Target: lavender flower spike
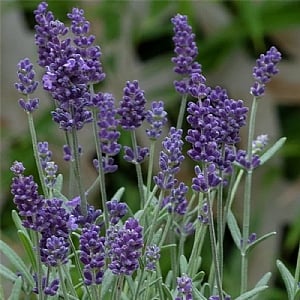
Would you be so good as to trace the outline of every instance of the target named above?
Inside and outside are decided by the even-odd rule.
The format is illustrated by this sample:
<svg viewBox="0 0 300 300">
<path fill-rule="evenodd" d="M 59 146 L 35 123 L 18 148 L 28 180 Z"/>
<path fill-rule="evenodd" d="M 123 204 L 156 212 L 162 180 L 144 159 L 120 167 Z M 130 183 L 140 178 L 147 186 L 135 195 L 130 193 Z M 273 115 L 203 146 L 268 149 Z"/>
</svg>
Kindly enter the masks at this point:
<svg viewBox="0 0 300 300">
<path fill-rule="evenodd" d="M 273 46 L 265 53 L 267 54 L 261 54 L 259 58 L 260 59 L 257 59 L 255 67 L 253 69 L 253 78 L 256 80 L 250 90 L 251 94 L 256 97 L 260 97 L 264 95 L 265 89 L 265 84 L 271 80 L 271 78 L 279 72 L 277 65 L 281 59 L 281 53 Z"/>
<path fill-rule="evenodd" d="M 15 88 L 22 94 L 27 95 L 27 97 L 35 91 L 38 85 L 38 82 L 34 80 L 35 75 L 35 71 L 33 69 L 33 65 L 28 58 L 25 58 L 18 63 L 18 69 L 17 73 L 19 81 L 19 82 L 15 83 Z M 20 100 L 19 98 L 19 104 L 26 112 L 30 113 L 37 109 L 39 105 L 39 99 L 37 98 L 29 99 L 29 98 L 25 100 L 21 98 Z"/>
<path fill-rule="evenodd" d="M 190 277 L 189 277 L 185 274 L 183 274 L 183 276 L 177 278 L 177 288 L 178 294 L 175 300 L 191 300 L 193 299 L 192 292 L 192 281 Z"/>
<path fill-rule="evenodd" d="M 120 103 L 120 108 L 118 109 L 118 113 L 120 116 L 120 124 L 123 129 L 128 130 L 133 130 L 141 126 L 146 114 L 145 109 L 146 100 L 144 95 L 144 91 L 140 89 L 139 85 L 137 80 L 131 81 L 133 82 L 128 81 L 123 91 L 123 97 Z"/>
<path fill-rule="evenodd" d="M 188 81 L 190 76 L 194 73 L 201 73 L 201 65 L 194 60 L 198 54 L 198 49 L 195 42 L 195 35 L 192 31 L 192 27 L 188 24 L 187 20 L 187 16 L 178 14 L 173 18 L 171 20 L 174 26 L 174 34 L 173 41 L 175 45 L 175 51 L 176 57 L 172 57 L 172 61 L 175 65 L 174 70 L 177 74 L 183 75 L 185 78 L 179 81 L 175 81 L 174 83 L 176 91 L 182 94 L 188 93 Z"/>
<path fill-rule="evenodd" d="M 116 275 L 131 275 L 137 269 L 139 265 L 138 260 L 141 255 L 141 250 L 143 246 L 142 228 L 137 220 L 130 217 L 125 223 L 123 228 L 122 228 L 116 232 L 113 231 L 114 237 L 111 241 L 109 246 L 110 250 L 111 262 L 109 265 L 109 269 Z"/>
<path fill-rule="evenodd" d="M 86 285 L 97 284 L 101 284 L 102 282 L 104 272 L 103 269 L 105 257 L 104 244 L 105 238 L 100 236 L 100 226 L 92 225 L 82 229 L 82 233 L 80 237 L 80 259 L 84 266 L 83 273 L 84 277 L 84 281 Z"/>
</svg>

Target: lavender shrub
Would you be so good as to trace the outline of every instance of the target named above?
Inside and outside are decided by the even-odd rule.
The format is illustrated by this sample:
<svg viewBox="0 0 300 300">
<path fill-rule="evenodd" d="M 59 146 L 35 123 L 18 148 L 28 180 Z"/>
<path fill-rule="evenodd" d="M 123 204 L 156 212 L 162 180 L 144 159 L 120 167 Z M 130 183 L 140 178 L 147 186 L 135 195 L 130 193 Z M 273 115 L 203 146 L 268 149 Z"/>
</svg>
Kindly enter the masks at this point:
<svg viewBox="0 0 300 300">
<path fill-rule="evenodd" d="M 175 91 L 181 95 L 182 99 L 176 127 L 169 124 L 168 135 L 162 138 L 158 174 L 152 175 L 156 146 L 168 121 L 163 101 L 152 101 L 150 110 L 146 110 L 146 97 L 137 80 L 126 82 L 118 107 L 113 94 L 94 91 L 94 85 L 105 79 L 100 59 L 102 55 L 100 47 L 94 44 L 95 37 L 89 34 L 90 24 L 85 18 L 83 10 L 75 8 L 67 15 L 71 22 L 69 27 L 55 18 L 46 3 L 42 1 L 34 12 L 37 24 L 35 37 L 39 65 L 44 71 L 42 78 L 36 81 L 33 65 L 27 57 L 18 63 L 16 89 L 25 97 L 19 100 L 19 105 L 27 114 L 41 190 L 31 175 L 26 175 L 22 162 L 14 162 L 11 168 L 13 175 L 11 190 L 16 208 L 12 215 L 28 258 L 25 263 L 8 245 L 0 240 L 0 249 L 13 265 L 11 270 L 1 265 L 1 275 L 14 283 L 11 299 L 28 298 L 35 294 L 38 300 L 55 299 L 193 299 L 243 300 L 258 298 L 267 287 L 269 272 L 259 280 L 255 287 L 248 287 L 248 253 L 255 245 L 275 233 L 271 232 L 259 237 L 249 231 L 251 216 L 251 188 L 253 171 L 267 161 L 284 143 L 285 137 L 268 147 L 268 135 L 261 135 L 254 139 L 255 116 L 258 104 L 265 91 L 267 82 L 278 72 L 277 65 L 282 58 L 275 46 L 259 57 L 253 70 L 254 83 L 249 92 L 254 96 L 250 113 L 248 143 L 247 149 L 238 149 L 241 127 L 246 125 L 248 109 L 241 100 L 231 99 L 224 88 L 208 86 L 197 59 L 198 52 L 194 34 L 186 16 L 178 14 L 173 17 L 175 54 L 173 59 L 174 71 L 179 77 L 174 83 Z M 32 113 L 38 109 L 40 100 L 32 97 L 39 84 L 52 96 L 54 109 L 51 113 L 53 120 L 65 134 L 64 157 L 73 173 L 70 194 L 62 195 L 62 178 L 47 141 L 38 142 Z M 125 187 L 120 187 L 111 200 L 107 198 L 105 178 L 107 173 L 117 173 L 119 167 L 115 158 L 123 148 L 124 160 L 135 165 L 141 209 L 133 213 L 122 198 Z M 89 204 L 89 193 L 82 183 L 81 163 L 82 149 L 78 142 L 78 131 L 91 122 L 97 158 L 92 162 L 98 172 L 94 183 L 99 185 L 101 202 L 98 209 Z M 234 284 L 240 287 L 240 293 L 228 290 L 224 284 L 226 255 L 223 250 L 224 232 L 227 225 L 241 256 L 241 281 Z M 245 189 L 242 225 L 238 224 L 232 205 L 237 186 L 241 180 L 245 176 Z M 299 271 L 293 277 L 279 260 L 278 267 L 285 280 L 290 300 L 295 299 L 298 292 Z M 195 175 L 191 182 L 182 182 L 178 177 L 183 161 L 189 157 L 194 164 Z M 211 271 L 204 275 L 202 261 L 210 259 L 202 253 L 207 232 L 209 236 L 211 257 Z M 147 122 L 146 136 L 149 140 L 149 147 L 139 147 L 135 131 Z M 119 144 L 120 128 L 130 132 L 132 145 Z M 170 270 L 165 276 L 160 265 L 167 257 L 170 261 Z M 145 185 L 141 164 L 148 159 L 147 181 Z M 188 128 L 187 134 L 181 129 L 186 111 Z M 192 248 L 188 252 L 184 246 L 188 236 L 192 241 Z M 190 146 L 186 153 L 183 148 L 185 140 Z"/>
</svg>

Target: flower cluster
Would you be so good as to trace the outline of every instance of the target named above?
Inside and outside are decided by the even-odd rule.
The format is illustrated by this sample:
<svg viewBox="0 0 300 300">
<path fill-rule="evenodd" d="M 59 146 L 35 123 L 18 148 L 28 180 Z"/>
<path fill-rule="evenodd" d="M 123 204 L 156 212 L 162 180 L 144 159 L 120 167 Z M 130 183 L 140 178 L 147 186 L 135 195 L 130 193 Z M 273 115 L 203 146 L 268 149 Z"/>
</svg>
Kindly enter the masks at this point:
<svg viewBox="0 0 300 300">
<path fill-rule="evenodd" d="M 177 278 L 177 288 L 178 294 L 175 300 L 191 300 L 193 299 L 192 294 L 192 279 L 185 274 L 183 274 L 183 276 Z"/>
<path fill-rule="evenodd" d="M 123 203 L 120 202 L 116 200 L 111 200 L 113 201 L 108 201 L 107 204 L 108 214 L 109 212 L 110 223 L 114 225 L 118 223 L 121 218 L 126 215 L 128 208 L 127 209 L 127 204 Z"/>
<path fill-rule="evenodd" d="M 26 95 L 28 99 L 24 100 L 22 97 L 19 101 L 19 105 L 27 112 L 30 113 L 37 109 L 38 109 L 39 103 L 39 99 L 37 98 L 30 99 L 29 96 L 31 94 L 35 91 L 38 85 L 38 82 L 34 80 L 35 75 L 35 71 L 33 69 L 33 65 L 27 57 L 19 62 L 18 67 L 17 75 L 18 75 L 19 82 L 15 84 L 16 89 L 22 94 Z"/>
<path fill-rule="evenodd" d="M 93 104 L 98 110 L 97 122 L 99 130 L 98 136 L 102 153 L 102 162 L 104 173 L 112 173 L 116 171 L 118 167 L 114 162 L 113 156 L 115 156 L 120 152 L 121 146 L 118 142 L 119 136 L 120 138 L 120 133 L 117 129 L 119 122 L 116 118 L 117 110 L 115 107 L 113 95 L 108 93 L 99 93 L 94 96 L 92 100 Z M 98 160 L 94 160 L 94 165 L 98 170 L 99 164 Z"/>
<path fill-rule="evenodd" d="M 113 235 L 109 239 L 110 258 L 111 260 L 109 267 L 113 274 L 122 275 L 130 275 L 137 269 L 139 265 L 138 260 L 141 255 L 141 250 L 143 246 L 142 228 L 137 220 L 130 217 L 125 223 L 123 227 L 116 231 L 112 230 Z"/>
<path fill-rule="evenodd" d="M 146 266 L 145 268 L 150 271 L 154 271 L 156 268 L 156 264 L 158 261 L 160 257 L 160 248 L 155 244 L 154 244 L 146 247 L 145 255 L 146 261 L 145 260 Z"/>
<path fill-rule="evenodd" d="M 178 14 L 173 18 L 171 20 L 174 26 L 174 34 L 173 41 L 175 45 L 175 49 L 174 51 L 177 56 L 171 59 L 174 64 L 175 64 L 174 71 L 179 74 L 185 76 L 183 79 L 174 83 L 176 91 L 182 94 L 188 93 L 188 87 L 189 77 L 194 73 L 201 73 L 201 66 L 198 62 L 194 61 L 198 54 L 198 49 L 195 42 L 195 35 L 192 31 L 192 27 L 187 23 L 187 16 Z"/>
<path fill-rule="evenodd" d="M 261 54 L 259 58 L 256 62 L 256 66 L 253 69 L 253 77 L 255 81 L 253 85 L 250 90 L 250 92 L 253 96 L 260 97 L 264 95 L 265 89 L 265 84 L 269 82 L 271 78 L 279 72 L 277 65 L 280 62 L 281 58 L 281 54 L 273 45 L 265 54 Z"/>
<path fill-rule="evenodd" d="M 105 247 L 104 249 L 105 242 L 105 238 L 100 236 L 100 226 L 92 225 L 87 227 L 83 228 L 80 238 L 80 248 L 79 246 L 80 254 L 80 259 L 84 266 L 83 273 L 84 277 L 84 281 L 86 285 L 96 284 L 100 284 L 102 281 L 104 272 L 103 271 L 103 267 L 105 263 Z"/>
<path fill-rule="evenodd" d="M 68 16 L 72 22 L 71 28 L 66 27 L 61 21 L 55 20 L 52 12 L 47 11 L 47 3 L 42 2 L 35 11 L 35 17 L 37 24 L 35 27 L 36 32 L 35 39 L 38 47 L 39 59 L 39 65 L 45 68 L 45 73 L 43 77 L 43 85 L 44 89 L 50 92 L 56 104 L 56 109 L 52 112 L 53 120 L 59 124 L 61 129 L 68 131 L 74 129 L 79 130 L 87 123 L 92 121 L 91 112 L 86 109 L 90 104 L 90 95 L 88 89 L 88 84 L 100 82 L 105 78 L 99 59 L 101 55 L 100 46 L 92 46 L 96 37 L 88 35 L 89 29 L 89 22 L 84 19 L 83 11 L 75 8 Z M 74 35 L 73 39 L 67 35 L 71 31 Z"/>
</svg>

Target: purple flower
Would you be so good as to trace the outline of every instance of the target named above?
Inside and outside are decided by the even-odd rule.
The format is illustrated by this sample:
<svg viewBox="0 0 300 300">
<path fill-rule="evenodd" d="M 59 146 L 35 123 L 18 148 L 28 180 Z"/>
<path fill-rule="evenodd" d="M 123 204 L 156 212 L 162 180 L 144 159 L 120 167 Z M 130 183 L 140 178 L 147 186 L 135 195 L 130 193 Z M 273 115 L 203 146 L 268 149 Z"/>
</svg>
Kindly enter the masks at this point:
<svg viewBox="0 0 300 300">
<path fill-rule="evenodd" d="M 168 196 L 164 198 L 162 205 L 162 207 L 167 206 L 169 213 L 173 213 L 175 212 L 180 215 L 184 215 L 186 212 L 188 203 L 186 198 L 186 194 L 188 190 L 188 186 L 187 186 L 182 182 L 180 182 L 178 186 L 173 188 Z"/>
<path fill-rule="evenodd" d="M 184 224 L 179 227 L 176 228 L 176 233 L 181 236 L 184 235 L 182 236 L 187 236 L 192 235 L 195 231 L 195 227 L 193 223 L 192 222 L 188 222 Z"/>
<path fill-rule="evenodd" d="M 137 154 L 135 154 L 134 150 L 130 147 L 126 146 L 122 147 L 124 148 L 125 155 L 123 157 L 126 161 L 135 164 L 139 164 L 145 161 L 145 160 L 149 155 L 149 150 L 147 147 L 143 147 L 137 146 Z"/>
<path fill-rule="evenodd" d="M 141 250 L 143 246 L 142 228 L 136 219 L 130 218 L 125 222 L 124 226 L 117 231 L 112 230 L 108 232 L 109 236 L 113 234 L 113 238 L 108 236 L 109 246 L 109 253 L 111 260 L 109 267 L 113 274 L 118 275 L 131 275 L 137 269 L 139 265 L 138 260 L 141 255 Z"/>
<path fill-rule="evenodd" d="M 220 300 L 220 296 L 218 295 L 212 295 L 214 296 L 210 296 L 208 300 Z M 231 300 L 231 297 L 229 295 L 225 295 L 227 296 L 223 297 L 224 300 Z"/>
<path fill-rule="evenodd" d="M 47 162 L 46 165 L 45 170 L 44 168 L 45 174 L 45 182 L 46 186 L 50 188 L 54 187 L 54 186 L 56 182 L 56 174 L 58 170 L 58 166 L 52 161 L 51 162 Z"/>
<path fill-rule="evenodd" d="M 55 258 L 57 258 L 56 265 L 61 263 L 63 264 L 67 262 L 67 257 L 69 249 L 69 241 L 68 243 L 69 234 L 71 231 L 77 228 L 77 226 L 75 223 L 75 217 L 69 214 L 66 210 L 63 205 L 63 200 L 55 198 L 45 200 L 43 208 L 39 213 L 39 230 L 42 236 L 40 243 L 40 247 L 41 259 L 44 264 L 53 266 L 55 263 Z M 50 257 L 51 252 L 54 256 Z"/>
<path fill-rule="evenodd" d="M 33 69 L 33 65 L 28 58 L 25 58 L 18 63 L 18 69 L 17 73 L 19 81 L 19 82 L 15 83 L 15 87 L 20 93 L 28 96 L 33 93 L 36 89 L 38 85 L 38 82 L 34 80 L 35 74 L 34 70 Z M 39 105 L 39 99 L 36 98 L 24 100 L 23 98 L 19 99 L 19 104 L 25 111 L 30 113 L 37 109 Z"/>
<path fill-rule="evenodd" d="M 50 266 L 59 266 L 58 265 L 67 263 L 67 256 L 69 249 L 69 244 L 66 238 L 65 238 L 61 236 L 59 237 L 53 235 L 51 236 L 46 238 L 42 237 L 41 241 L 41 245 L 44 247 L 41 249 L 42 257 L 42 261 L 43 261 L 45 265 Z"/>
<path fill-rule="evenodd" d="M 105 238 L 100 236 L 100 227 L 95 225 L 91 225 L 83 228 L 80 238 L 80 259 L 84 266 L 83 271 L 84 278 L 84 282 L 86 285 L 97 284 L 101 284 L 102 282 L 104 272 L 103 271 L 103 267 L 105 263 L 105 251 L 104 246 Z"/>
<path fill-rule="evenodd" d="M 208 209 L 207 200 L 205 200 L 200 211 L 200 213 L 198 217 L 199 221 L 203 224 L 207 225 L 209 221 L 208 216 Z"/>
<path fill-rule="evenodd" d="M 247 156 L 247 152 L 245 150 L 241 150 L 241 149 L 237 151 L 236 160 L 241 166 L 247 170 L 250 170 L 255 168 L 259 166 L 260 164 L 260 159 L 258 155 L 257 154 L 253 154 L 252 156 L 251 163 L 249 160 Z"/>
<path fill-rule="evenodd" d="M 83 15 L 83 11 L 75 8 L 68 16 L 72 21 L 71 32 L 76 36 L 73 38 L 65 35 L 70 31 L 63 23 L 58 20 L 54 21 L 54 17 L 52 13 L 47 11 L 47 4 L 44 2 L 40 4 L 35 12 L 35 17 L 38 24 L 35 26 L 36 32 L 36 43 L 38 47 L 39 59 L 39 64 L 46 69 L 43 78 L 43 85 L 45 90 L 49 91 L 55 101 L 57 107 L 52 113 L 53 120 L 59 124 L 61 129 L 68 131 L 74 129 L 79 130 L 87 123 L 92 121 L 91 113 L 87 108 L 90 104 L 90 97 L 88 85 L 103 80 L 105 76 L 99 59 L 101 55 L 100 48 L 92 45 L 94 38 L 93 36 L 87 36 L 89 29 L 89 24 L 85 19 Z"/>
<path fill-rule="evenodd" d="M 171 127 L 168 136 L 163 140 L 162 145 L 163 149 L 160 153 L 159 164 L 161 170 L 158 175 L 153 177 L 155 183 L 162 189 L 172 189 L 177 182 L 174 176 L 179 170 L 181 164 L 185 157 L 182 154 L 183 141 L 181 140 L 182 134 L 182 130 Z"/>
<path fill-rule="evenodd" d="M 80 197 L 77 197 L 70 201 L 71 203 L 68 204 L 67 202 L 67 205 L 72 206 L 72 203 L 73 202 L 75 207 L 72 209 L 71 213 L 75 220 L 75 223 L 79 226 L 83 227 L 87 227 L 87 224 L 91 224 L 95 223 L 95 222 L 100 215 L 101 217 L 102 211 L 99 209 L 95 209 L 95 207 L 91 205 L 88 205 L 87 210 L 87 214 L 85 215 L 82 214 L 80 207 Z"/>
<path fill-rule="evenodd" d="M 98 93 L 92 100 L 93 104 L 98 110 L 97 122 L 99 130 L 98 136 L 99 136 L 101 150 L 103 155 L 103 159 L 102 163 L 103 165 L 104 173 L 111 173 L 116 171 L 118 167 L 114 162 L 112 156 L 116 156 L 120 152 L 121 146 L 118 142 L 119 136 L 120 138 L 120 133 L 117 129 L 119 123 L 116 117 L 117 111 L 114 103 L 115 101 L 113 95 L 108 93 Z M 94 161 L 94 165 L 98 166 L 98 161 Z"/>
<path fill-rule="evenodd" d="M 24 176 L 23 173 L 25 169 L 22 164 L 23 163 L 15 162 L 11 168 L 11 169 L 16 175 L 12 180 L 11 188 L 11 192 L 14 197 L 13 200 L 17 207 L 20 216 L 24 218 L 22 222 L 24 227 L 32 229 L 37 230 L 38 226 L 37 221 L 39 212 L 43 206 L 44 202 L 43 196 L 38 194 L 38 185 L 34 181 L 32 176 Z"/>
<path fill-rule="evenodd" d="M 137 79 L 131 82 L 127 80 L 126 85 L 123 91 L 123 97 L 120 103 L 120 108 L 118 109 L 118 113 L 120 116 L 120 124 L 123 129 L 128 130 L 133 130 L 141 126 L 146 114 L 145 109 L 146 100 L 144 95 L 144 91 L 140 89 Z"/>
<path fill-rule="evenodd" d="M 155 140 L 159 138 L 162 132 L 163 125 L 164 126 L 167 122 L 167 113 L 164 109 L 164 102 L 162 101 L 153 101 L 151 104 L 151 110 L 148 110 L 146 114 L 146 119 L 149 124 L 150 124 L 150 129 L 146 129 L 146 133 L 147 135 L 150 139 Z"/>
<path fill-rule="evenodd" d="M 178 294 L 176 298 L 174 299 L 179 300 L 191 300 L 193 299 L 192 294 L 192 281 L 190 277 L 189 277 L 185 274 L 183 274 L 183 276 L 177 278 L 177 288 Z"/>
<path fill-rule="evenodd" d="M 151 245 L 149 245 L 146 247 L 145 256 L 146 270 L 153 271 L 157 270 L 156 269 L 156 264 L 158 261 L 160 257 L 160 248 L 155 244 Z"/>
<path fill-rule="evenodd" d="M 57 292 L 59 287 L 59 279 L 54 279 L 48 286 L 44 288 L 44 293 L 47 295 L 52 296 L 56 295 Z"/>
<path fill-rule="evenodd" d="M 38 142 L 37 146 L 38 148 L 38 152 L 42 167 L 43 168 L 45 168 L 47 164 L 47 162 L 50 162 L 52 157 L 52 153 L 49 149 L 48 146 L 48 142 Z"/>
<path fill-rule="evenodd" d="M 64 155 L 63 157 L 65 161 L 72 161 L 74 159 L 73 156 L 71 147 L 69 145 L 64 145 L 63 147 L 63 151 Z M 80 156 L 82 153 L 82 148 L 79 144 L 78 148 L 78 152 Z"/>
<path fill-rule="evenodd" d="M 127 204 L 119 202 L 118 200 L 107 201 L 107 207 L 111 224 L 115 225 L 116 224 L 117 224 L 120 219 L 124 216 L 125 216 L 128 210 L 127 205 Z"/>
<path fill-rule="evenodd" d="M 256 154 L 262 152 L 268 143 L 269 141 L 268 135 L 258 135 L 256 139 L 252 141 L 252 154 Z"/>
<path fill-rule="evenodd" d="M 188 92 L 188 81 L 190 76 L 194 73 L 201 73 L 201 65 L 195 61 L 198 54 L 198 49 L 195 42 L 195 35 L 192 31 L 192 27 L 188 24 L 187 20 L 187 16 L 178 14 L 171 19 L 174 26 L 174 34 L 173 41 L 175 45 L 174 51 L 177 56 L 172 58 L 172 62 L 175 64 L 174 71 L 178 74 L 185 76 L 182 80 L 174 82 L 175 88 L 178 93 L 184 94 Z"/>
<path fill-rule="evenodd" d="M 222 178 L 218 176 L 218 172 L 216 168 L 215 164 L 211 163 L 205 167 L 203 172 L 199 166 L 195 166 L 195 171 L 196 175 L 197 176 L 192 179 L 192 189 L 195 191 L 206 193 L 211 189 L 216 187 L 217 186 L 222 182 Z"/>
<path fill-rule="evenodd" d="M 264 54 L 259 55 L 261 56 L 256 60 L 256 64 L 254 68 L 253 69 L 253 77 L 255 81 L 253 85 L 250 90 L 250 93 L 254 96 L 259 97 L 264 95 L 265 88 L 265 84 L 269 82 L 273 76 L 277 74 L 279 71 L 276 65 L 280 62 L 281 58 L 281 53 L 273 46 Z"/>
</svg>

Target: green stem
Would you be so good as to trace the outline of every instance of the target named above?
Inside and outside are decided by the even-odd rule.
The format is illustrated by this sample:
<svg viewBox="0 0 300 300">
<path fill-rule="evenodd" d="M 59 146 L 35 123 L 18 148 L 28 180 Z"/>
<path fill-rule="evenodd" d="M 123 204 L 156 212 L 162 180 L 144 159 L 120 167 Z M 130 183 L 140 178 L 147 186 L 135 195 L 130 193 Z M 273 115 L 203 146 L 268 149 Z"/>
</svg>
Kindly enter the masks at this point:
<svg viewBox="0 0 300 300">
<path fill-rule="evenodd" d="M 212 254 L 214 266 L 214 268 L 216 276 L 216 281 L 218 292 L 220 299 L 221 300 L 223 300 L 222 284 L 220 274 L 220 270 L 219 261 L 217 253 L 216 237 L 215 234 L 213 218 L 213 213 L 211 203 L 211 194 L 209 191 L 208 194 L 207 206 L 208 210 L 208 224 L 210 236 L 210 241 Z"/>
<path fill-rule="evenodd" d="M 41 185 L 43 193 L 46 199 L 47 197 L 48 199 L 48 190 L 45 184 L 44 177 L 44 175 L 40 159 L 38 151 L 37 140 L 37 138 L 34 123 L 32 114 L 28 112 L 27 114 L 29 127 L 32 143 L 34 157 L 36 164 L 38 172 Z"/>
<path fill-rule="evenodd" d="M 144 187 L 142 173 L 141 164 L 137 162 L 135 164 L 137 176 L 138 183 L 138 187 L 141 199 L 141 203 L 140 207 L 142 210 L 144 206 L 146 201 L 145 200 Z M 136 159 L 138 156 L 138 149 L 136 137 L 135 131 L 131 131 L 131 136 L 133 149 Z"/>
<path fill-rule="evenodd" d="M 223 273 L 223 197 L 223 186 L 222 184 L 218 186 L 217 201 L 217 249 L 217 256 L 219 260 L 220 275 L 220 279 L 222 283 Z M 222 179 L 223 177 L 222 172 L 220 176 Z"/>
<path fill-rule="evenodd" d="M 87 215 L 87 201 L 84 189 L 83 189 L 81 176 L 80 167 L 80 156 L 78 147 L 79 147 L 78 141 L 77 130 L 74 128 L 72 128 L 72 136 L 74 159 L 74 169 L 75 179 L 77 183 L 80 197 L 80 205 L 81 211 L 83 215 Z"/>
<path fill-rule="evenodd" d="M 37 275 L 37 280 L 38 294 L 38 298 L 39 300 L 43 300 L 44 299 L 44 295 L 42 286 L 43 270 L 41 260 L 39 242 L 39 233 L 34 231 L 33 240 L 36 251 L 36 257 Z"/>
<path fill-rule="evenodd" d="M 103 215 L 104 219 L 105 231 L 109 226 L 109 218 L 107 206 L 106 204 L 107 200 L 105 177 L 104 171 L 102 163 L 103 159 L 103 155 L 102 153 L 101 146 L 98 133 L 97 122 L 97 113 L 95 109 L 92 110 L 93 118 L 92 126 L 93 128 L 94 141 L 95 143 L 98 162 L 98 169 L 100 180 L 99 179 L 101 197 L 102 203 Z M 92 86 L 91 89 L 93 91 Z"/>
<path fill-rule="evenodd" d="M 58 269 L 60 281 L 60 284 L 62 288 L 63 295 L 65 300 L 69 299 L 67 290 L 65 284 L 62 270 L 62 266 L 60 265 L 57 267 Z"/>
<path fill-rule="evenodd" d="M 252 174 L 252 168 L 249 170 L 247 170 L 246 176 L 244 193 L 243 216 L 243 231 L 242 236 L 241 259 L 241 294 L 247 291 L 248 273 L 248 259 L 246 251 L 247 243 L 249 235 L 250 220 L 251 206 L 251 196 Z M 252 160 L 252 144 L 254 137 L 255 125 L 255 121 L 258 103 L 255 96 L 253 99 L 250 116 L 248 134 L 247 159 L 251 164 Z"/>
<path fill-rule="evenodd" d="M 182 98 L 179 112 L 177 122 L 176 129 L 178 129 L 182 128 L 183 120 L 185 112 L 187 100 L 187 94 L 184 94 Z"/>
<path fill-rule="evenodd" d="M 135 300 L 141 299 L 139 297 L 139 295 L 142 283 L 144 282 L 144 279 L 145 275 L 144 277 L 145 271 L 143 267 L 141 270 L 141 272 L 138 277 L 139 277 L 138 284 L 135 292 L 134 299 Z"/>
<path fill-rule="evenodd" d="M 299 244 L 297 260 L 295 273 L 294 282 L 294 298 L 295 296 L 294 300 L 296 300 L 296 294 L 298 287 L 300 279 L 300 241 Z"/>
<path fill-rule="evenodd" d="M 154 158 L 155 148 L 156 140 L 152 140 L 151 143 L 150 148 L 149 161 L 148 165 L 147 182 L 147 193 L 146 198 L 148 201 L 149 194 L 150 196 L 151 186 L 152 179 L 153 167 Z"/>
</svg>

